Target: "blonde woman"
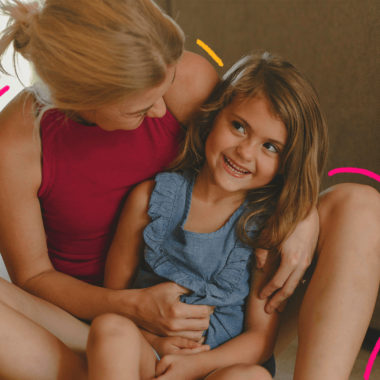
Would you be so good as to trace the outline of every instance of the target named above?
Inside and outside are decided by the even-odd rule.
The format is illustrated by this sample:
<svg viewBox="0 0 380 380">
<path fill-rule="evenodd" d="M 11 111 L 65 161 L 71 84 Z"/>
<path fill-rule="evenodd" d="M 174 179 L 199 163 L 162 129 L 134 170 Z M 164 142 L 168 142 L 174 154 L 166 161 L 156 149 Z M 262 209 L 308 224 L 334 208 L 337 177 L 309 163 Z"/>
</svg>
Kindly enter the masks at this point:
<svg viewBox="0 0 380 380">
<path fill-rule="evenodd" d="M 159 335 L 172 336 L 175 347 L 201 349 L 192 342 L 199 339 L 209 323 L 210 307 L 181 304 L 178 297 L 186 291 L 172 282 L 141 290 L 110 290 L 102 287 L 105 259 L 123 202 L 132 186 L 164 169 L 176 155 L 181 123 L 185 123 L 210 94 L 218 79 L 211 65 L 194 54 L 183 52 L 183 34 L 177 25 L 149 0 L 45 0 L 43 4 L 12 1 L 2 9 L 11 15 L 11 23 L 0 39 L 0 56 L 10 44 L 33 64 L 43 84 L 15 98 L 0 116 L 0 249 L 12 281 L 20 287 L 82 319 L 90 320 L 101 314 L 111 312 L 129 317 L 140 326 Z M 353 362 L 369 320 L 378 286 L 378 194 L 369 188 L 351 185 L 339 187 L 322 198 L 319 207 L 321 231 L 316 272 L 309 286 L 301 311 L 300 349 L 296 370 L 301 379 L 328 378 L 317 374 L 332 373 L 335 379 L 344 378 Z M 36 298 L 29 297 L 10 284 L 2 283 L 0 335 L 10 340 L 0 339 L 0 374 L 3 378 L 34 379 L 73 378 L 73 372 L 81 379 L 85 374 L 83 359 L 68 352 L 67 346 L 84 349 L 87 328 L 63 312 Z M 266 305 L 266 312 L 273 312 L 294 290 L 311 260 L 318 234 L 318 215 L 314 209 L 281 246 L 282 264 L 262 292 L 265 298 L 279 290 Z M 67 321 L 52 326 L 75 331 L 64 347 L 54 336 L 63 337 L 57 329 L 46 326 L 46 321 L 35 318 L 48 307 L 58 320 Z M 35 349 L 31 351 L 30 346 L 7 343 L 22 341 L 20 326 L 31 332 L 29 342 Z M 42 356 L 48 350 L 56 360 L 31 360 L 30 353 Z M 345 319 L 343 330 L 341 315 L 356 314 L 352 320 Z M 327 359 L 316 367 L 314 363 L 320 355 Z M 258 251 L 260 266 L 265 251 Z M 334 271 L 338 262 L 341 270 Z M 355 296 L 364 292 L 366 297 Z"/>
</svg>

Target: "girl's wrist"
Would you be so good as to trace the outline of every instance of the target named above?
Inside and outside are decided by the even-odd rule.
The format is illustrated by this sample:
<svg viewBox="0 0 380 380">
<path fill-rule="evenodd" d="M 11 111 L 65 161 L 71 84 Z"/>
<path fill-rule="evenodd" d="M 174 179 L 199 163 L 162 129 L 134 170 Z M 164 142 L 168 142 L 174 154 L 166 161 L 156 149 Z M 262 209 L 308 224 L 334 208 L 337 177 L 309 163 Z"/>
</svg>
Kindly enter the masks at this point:
<svg viewBox="0 0 380 380">
<path fill-rule="evenodd" d="M 216 369 L 222 366 L 222 364 L 219 366 L 214 363 L 212 359 L 214 358 L 213 352 L 212 350 L 210 351 L 204 352 L 192 355 L 189 355 L 189 358 L 191 358 L 192 363 L 194 370 L 194 371 L 198 377 L 202 377 L 202 378 L 206 376 Z"/>
</svg>

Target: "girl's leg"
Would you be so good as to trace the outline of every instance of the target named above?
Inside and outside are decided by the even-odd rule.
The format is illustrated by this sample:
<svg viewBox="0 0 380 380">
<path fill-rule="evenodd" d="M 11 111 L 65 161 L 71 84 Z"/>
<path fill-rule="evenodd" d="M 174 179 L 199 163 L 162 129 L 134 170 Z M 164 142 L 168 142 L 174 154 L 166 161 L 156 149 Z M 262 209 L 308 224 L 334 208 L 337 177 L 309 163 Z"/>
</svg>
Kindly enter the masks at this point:
<svg viewBox="0 0 380 380">
<path fill-rule="evenodd" d="M 69 379 L 78 380 L 87 379 L 85 359 L 76 354 L 72 351 L 53 335 L 39 325 L 12 308 L 0 301 L 0 378 L 6 380 L 65 380 Z"/>
<path fill-rule="evenodd" d="M 272 380 L 272 377 L 268 371 L 264 367 L 257 365 L 249 365 L 242 364 L 238 365 L 235 365 L 217 370 L 205 378 L 205 380 L 230 380 L 232 379 L 237 380 Z"/>
<path fill-rule="evenodd" d="M 316 268 L 307 290 L 301 307 L 299 319 L 299 341 L 294 380 L 347 380 L 349 376 L 371 318 L 379 287 L 380 261 L 380 197 L 377 191 L 367 186 L 346 184 L 337 186 L 321 197 L 319 209 L 321 230 L 318 246 L 318 256 Z"/>
<path fill-rule="evenodd" d="M 52 304 L 28 293 L 14 285 L 0 278 L 0 302 L 18 312 L 37 324 L 44 328 L 54 335 L 74 351 L 85 354 L 88 335 L 89 326 L 75 318 L 73 316 Z"/>
<path fill-rule="evenodd" d="M 124 379 L 133 380 L 146 380 L 154 378 L 155 374 L 156 357 L 151 346 L 145 339 L 135 324 L 128 319 L 122 316 L 114 314 L 105 314 L 96 318 L 91 325 L 87 351 L 89 370 L 89 380 L 120 380 Z"/>
</svg>

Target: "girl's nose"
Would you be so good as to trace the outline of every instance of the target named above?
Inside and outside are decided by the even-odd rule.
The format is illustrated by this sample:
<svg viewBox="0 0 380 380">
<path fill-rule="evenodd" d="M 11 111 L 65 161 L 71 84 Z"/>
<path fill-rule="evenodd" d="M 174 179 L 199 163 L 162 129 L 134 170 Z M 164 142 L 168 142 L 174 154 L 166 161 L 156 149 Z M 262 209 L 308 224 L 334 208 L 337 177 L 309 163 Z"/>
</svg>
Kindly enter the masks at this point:
<svg viewBox="0 0 380 380">
<path fill-rule="evenodd" d="M 245 140 L 238 145 L 236 149 L 238 156 L 241 160 L 242 165 L 246 164 L 248 169 L 252 172 L 256 172 L 256 166 L 257 156 L 258 152 L 257 145 L 252 142 Z"/>
<path fill-rule="evenodd" d="M 148 111 L 147 114 L 148 117 L 155 117 L 159 118 L 164 116 L 166 112 L 166 105 L 164 100 L 162 96 L 160 99 L 158 99 Z"/>
<path fill-rule="evenodd" d="M 255 144 L 252 142 L 248 140 L 244 140 L 240 142 L 240 143 L 237 147 L 237 151 L 240 157 L 246 162 L 250 162 L 255 161 L 256 156 L 257 152 L 257 148 Z"/>
</svg>

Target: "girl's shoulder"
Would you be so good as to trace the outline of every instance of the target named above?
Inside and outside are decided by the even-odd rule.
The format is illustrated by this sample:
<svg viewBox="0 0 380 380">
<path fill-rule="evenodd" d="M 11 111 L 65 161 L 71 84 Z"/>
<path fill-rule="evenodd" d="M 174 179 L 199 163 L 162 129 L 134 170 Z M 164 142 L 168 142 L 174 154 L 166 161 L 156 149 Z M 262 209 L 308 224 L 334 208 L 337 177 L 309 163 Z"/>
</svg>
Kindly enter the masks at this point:
<svg viewBox="0 0 380 380">
<path fill-rule="evenodd" d="M 184 174 L 176 172 L 162 172 L 157 174 L 155 178 L 144 181 L 138 184 L 131 192 L 128 198 L 131 198 L 138 203 L 148 204 L 151 196 L 154 191 L 158 186 L 161 190 L 163 187 L 169 190 L 173 190 L 175 192 L 177 187 L 183 183 L 191 180 L 190 176 L 185 173 Z"/>
<path fill-rule="evenodd" d="M 167 105 L 173 115 L 182 123 L 186 123 L 190 118 L 199 108 L 209 96 L 217 83 L 219 82 L 219 77 L 213 66 L 204 58 L 194 53 L 185 51 L 177 66 L 175 79 L 169 90 L 164 97 Z"/>
</svg>

